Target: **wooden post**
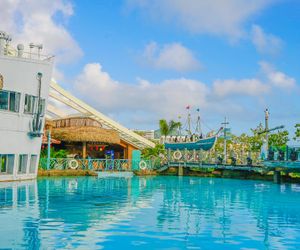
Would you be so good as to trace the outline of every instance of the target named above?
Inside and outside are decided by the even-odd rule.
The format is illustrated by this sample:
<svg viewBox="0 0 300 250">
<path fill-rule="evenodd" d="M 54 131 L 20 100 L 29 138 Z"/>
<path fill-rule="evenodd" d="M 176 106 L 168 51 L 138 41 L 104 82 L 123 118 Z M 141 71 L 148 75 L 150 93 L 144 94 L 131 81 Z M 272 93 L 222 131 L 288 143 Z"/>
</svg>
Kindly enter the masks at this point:
<svg viewBox="0 0 300 250">
<path fill-rule="evenodd" d="M 183 166 L 179 165 L 178 168 L 178 176 L 183 176 Z"/>
<path fill-rule="evenodd" d="M 48 141 L 47 144 L 48 142 L 47 155 L 47 170 L 51 169 L 50 168 L 50 164 L 51 152 L 51 132 L 49 129 L 47 137 Z"/>
<path fill-rule="evenodd" d="M 185 164 L 187 161 L 188 151 L 185 147 L 184 152 L 184 158 L 183 156 L 184 159 Z"/>
<path fill-rule="evenodd" d="M 85 159 L 87 155 L 87 142 L 83 142 L 83 147 L 82 150 L 83 148 L 82 154 L 83 152 L 82 156 L 84 160 Z"/>
<path fill-rule="evenodd" d="M 200 167 L 202 164 L 202 150 L 201 148 L 198 152 L 198 163 Z"/>
<path fill-rule="evenodd" d="M 281 172 L 277 170 L 274 170 L 273 179 L 274 183 L 279 184 L 281 183 Z"/>
</svg>

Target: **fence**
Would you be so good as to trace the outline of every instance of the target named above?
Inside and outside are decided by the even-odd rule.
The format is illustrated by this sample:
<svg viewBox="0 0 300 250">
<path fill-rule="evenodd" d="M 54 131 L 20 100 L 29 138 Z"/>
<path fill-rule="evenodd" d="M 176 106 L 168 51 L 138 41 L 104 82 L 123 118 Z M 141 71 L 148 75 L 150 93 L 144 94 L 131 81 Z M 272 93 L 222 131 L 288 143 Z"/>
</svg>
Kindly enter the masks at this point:
<svg viewBox="0 0 300 250">
<path fill-rule="evenodd" d="M 111 159 L 85 159 L 63 158 L 51 158 L 49 162 L 49 167 L 48 164 L 48 158 L 40 158 L 39 168 L 46 170 L 61 170 L 70 169 L 102 171 L 132 171 L 141 169 L 154 169 L 158 166 L 155 161 L 147 160 L 141 160 L 143 161 L 138 160 L 118 159 L 113 160 Z"/>
<path fill-rule="evenodd" d="M 262 163 L 259 159 L 259 153 L 236 154 L 231 154 L 227 155 L 227 161 L 225 162 L 222 154 L 218 154 L 212 151 L 197 151 L 177 150 L 175 151 L 169 151 L 167 156 L 165 160 L 170 163 L 190 163 L 204 165 L 216 165 L 220 164 L 221 165 L 225 164 L 230 165 L 259 165 Z"/>
</svg>

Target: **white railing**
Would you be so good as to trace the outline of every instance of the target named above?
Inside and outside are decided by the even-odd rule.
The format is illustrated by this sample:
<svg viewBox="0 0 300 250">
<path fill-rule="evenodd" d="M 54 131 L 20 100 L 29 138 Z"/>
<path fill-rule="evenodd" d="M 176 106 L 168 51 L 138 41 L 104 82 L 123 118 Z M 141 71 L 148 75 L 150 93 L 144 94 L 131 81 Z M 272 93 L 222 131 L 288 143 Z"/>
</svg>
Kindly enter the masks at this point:
<svg viewBox="0 0 300 250">
<path fill-rule="evenodd" d="M 47 55 L 43 55 L 43 54 L 24 51 L 21 52 L 16 50 L 12 48 L 1 48 L 0 46 L 0 55 L 5 56 L 19 58 L 31 60 L 45 61 L 52 62 L 54 57 L 54 56 Z"/>
</svg>

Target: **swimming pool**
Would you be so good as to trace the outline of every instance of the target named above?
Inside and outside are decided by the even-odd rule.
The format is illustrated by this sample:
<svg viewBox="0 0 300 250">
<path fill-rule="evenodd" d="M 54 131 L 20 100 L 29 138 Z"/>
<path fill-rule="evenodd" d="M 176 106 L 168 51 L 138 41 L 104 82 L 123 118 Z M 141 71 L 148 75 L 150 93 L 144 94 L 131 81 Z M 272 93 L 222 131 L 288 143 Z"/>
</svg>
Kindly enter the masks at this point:
<svg viewBox="0 0 300 250">
<path fill-rule="evenodd" d="M 185 177 L 158 177 L 146 178 L 142 177 L 110 178 L 80 177 L 78 178 L 47 178 L 36 181 L 4 183 L 0 183 L 0 249 L 136 249 L 300 249 L 300 186 L 295 184 L 287 184 L 277 185 L 270 182 L 209 178 Z"/>
</svg>

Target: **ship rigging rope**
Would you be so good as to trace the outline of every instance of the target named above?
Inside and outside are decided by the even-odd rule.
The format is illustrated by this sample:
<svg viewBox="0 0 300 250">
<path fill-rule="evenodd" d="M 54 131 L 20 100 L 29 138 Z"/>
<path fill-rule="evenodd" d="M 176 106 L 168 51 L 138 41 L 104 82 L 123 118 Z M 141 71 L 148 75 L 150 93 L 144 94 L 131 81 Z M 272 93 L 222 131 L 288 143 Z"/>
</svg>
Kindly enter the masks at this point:
<svg viewBox="0 0 300 250">
<path fill-rule="evenodd" d="M 207 124 L 202 121 L 203 125 L 211 131 L 212 131 L 214 130 L 207 125 Z"/>
<path fill-rule="evenodd" d="M 200 122 L 200 132 L 203 132 L 201 126 L 202 128 L 201 124 L 203 124 L 209 131 L 213 131 L 215 129 L 212 129 L 201 117 Z M 183 131 L 188 131 L 188 119 L 186 119 L 184 126 L 181 127 Z M 193 120 L 191 116 L 190 119 L 190 125 L 192 130 L 195 131 L 196 131 L 197 127 L 195 127 L 194 123 L 193 125 Z"/>
<path fill-rule="evenodd" d="M 182 125 L 182 129 L 187 130 L 187 125 L 188 121 L 187 119 L 185 123 L 183 127 Z"/>
<path fill-rule="evenodd" d="M 213 129 L 206 123 L 201 119 L 200 124 L 203 124 L 209 131 L 213 131 Z M 192 119 L 191 121 L 191 129 L 195 131 L 196 131 L 196 127 L 195 126 L 192 122 Z M 187 125 L 187 121 L 184 127 L 181 127 L 187 131 L 188 130 Z"/>
</svg>

